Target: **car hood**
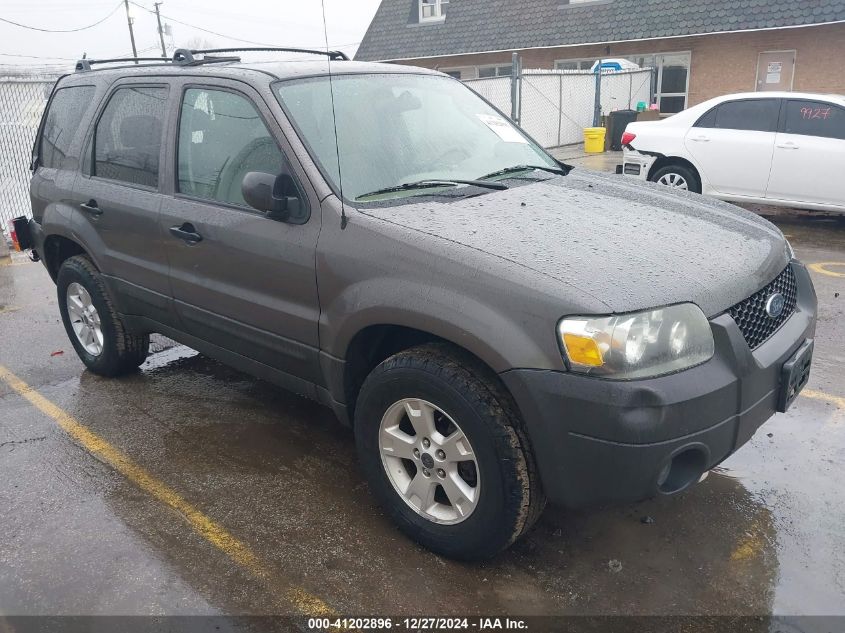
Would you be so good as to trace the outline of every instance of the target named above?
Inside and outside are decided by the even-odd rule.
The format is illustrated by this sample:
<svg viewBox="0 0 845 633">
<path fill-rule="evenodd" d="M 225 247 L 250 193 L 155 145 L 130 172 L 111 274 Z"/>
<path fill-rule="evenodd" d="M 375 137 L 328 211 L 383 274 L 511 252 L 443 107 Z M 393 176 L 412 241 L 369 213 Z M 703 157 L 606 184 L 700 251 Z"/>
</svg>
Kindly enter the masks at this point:
<svg viewBox="0 0 845 633">
<path fill-rule="evenodd" d="M 575 169 L 570 174 L 519 186 L 474 197 L 454 199 L 420 197 L 399 205 L 362 209 L 366 214 L 524 266 L 568 285 L 567 298 L 577 302 L 573 289 L 605 304 L 610 312 L 624 312 L 683 302 L 695 302 L 707 316 L 714 316 L 746 298 L 775 278 L 790 260 L 785 239 L 776 227 L 751 212 L 702 196 L 624 177 Z"/>
</svg>

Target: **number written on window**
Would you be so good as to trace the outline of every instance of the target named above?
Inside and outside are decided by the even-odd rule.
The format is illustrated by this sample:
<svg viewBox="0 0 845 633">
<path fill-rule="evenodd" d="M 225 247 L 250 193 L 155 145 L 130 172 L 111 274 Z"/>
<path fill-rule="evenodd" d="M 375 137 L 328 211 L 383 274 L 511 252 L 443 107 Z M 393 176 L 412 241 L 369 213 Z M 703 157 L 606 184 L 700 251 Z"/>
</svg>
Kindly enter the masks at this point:
<svg viewBox="0 0 845 633">
<path fill-rule="evenodd" d="M 784 132 L 791 134 L 845 140 L 845 109 L 830 103 L 799 100 L 788 100 L 786 108 L 786 118 Z"/>
</svg>

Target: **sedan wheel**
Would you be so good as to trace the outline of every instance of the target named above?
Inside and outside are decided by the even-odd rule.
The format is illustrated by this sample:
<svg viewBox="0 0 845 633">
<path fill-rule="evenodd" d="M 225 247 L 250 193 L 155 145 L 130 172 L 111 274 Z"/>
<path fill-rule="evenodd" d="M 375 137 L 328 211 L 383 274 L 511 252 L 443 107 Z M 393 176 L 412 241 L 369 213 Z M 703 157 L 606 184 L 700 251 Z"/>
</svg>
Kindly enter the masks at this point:
<svg viewBox="0 0 845 633">
<path fill-rule="evenodd" d="M 670 172 L 661 176 L 657 181 L 660 184 L 684 190 L 689 190 L 689 184 L 683 176 L 677 173 Z"/>
</svg>

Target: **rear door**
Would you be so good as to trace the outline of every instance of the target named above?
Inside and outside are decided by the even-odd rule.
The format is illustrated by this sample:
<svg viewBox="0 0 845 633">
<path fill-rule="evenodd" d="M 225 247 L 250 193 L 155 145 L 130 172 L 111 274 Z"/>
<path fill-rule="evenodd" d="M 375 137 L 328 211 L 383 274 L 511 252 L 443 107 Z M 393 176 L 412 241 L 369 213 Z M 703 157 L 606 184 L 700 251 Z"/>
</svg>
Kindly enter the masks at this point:
<svg viewBox="0 0 845 633">
<path fill-rule="evenodd" d="M 322 383 L 318 357 L 318 325 L 319 309 L 315 271 L 316 244 L 320 226 L 319 201 L 297 165 L 289 160 L 290 153 L 271 111 L 255 90 L 243 83 L 216 78 L 212 83 L 192 83 L 187 79 L 180 88 L 178 129 L 170 161 L 176 172 L 171 183 L 175 190 L 162 209 L 162 231 L 168 234 L 167 247 L 175 305 L 184 330 L 196 337 L 311 383 Z M 248 172 L 289 173 L 297 181 L 303 206 L 301 214 L 284 223 L 248 207 L 240 191 L 243 178 Z M 200 237 L 200 241 L 183 239 L 187 232 Z"/>
<path fill-rule="evenodd" d="M 765 194 L 770 171 L 780 106 L 780 99 L 761 98 L 727 101 L 716 106 L 701 117 L 688 132 L 685 139 L 685 146 L 701 169 L 703 178 L 713 189 L 722 194 L 762 198 Z"/>
<path fill-rule="evenodd" d="M 800 99 L 787 99 L 781 118 L 780 130 L 776 137 L 772 169 L 766 197 L 781 200 L 845 207 L 845 108 L 830 102 Z"/>
<path fill-rule="evenodd" d="M 89 133 L 81 175 L 77 180 L 74 195 L 78 210 L 74 227 L 91 253 L 119 303 L 119 309 L 126 314 L 144 316 L 165 324 L 173 322 L 166 254 L 158 220 L 162 200 L 160 171 L 169 91 L 167 83 L 145 80 L 124 80 L 113 87 Z"/>
</svg>

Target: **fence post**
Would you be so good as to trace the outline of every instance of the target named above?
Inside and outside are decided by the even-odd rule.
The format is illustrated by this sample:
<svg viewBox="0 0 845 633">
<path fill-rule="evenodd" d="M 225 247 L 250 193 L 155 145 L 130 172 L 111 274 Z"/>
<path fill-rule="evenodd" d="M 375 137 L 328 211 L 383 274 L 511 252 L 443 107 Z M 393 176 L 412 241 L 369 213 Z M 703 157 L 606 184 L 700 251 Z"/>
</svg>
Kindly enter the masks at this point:
<svg viewBox="0 0 845 633">
<path fill-rule="evenodd" d="M 511 84 L 511 118 L 517 125 L 520 123 L 521 111 L 521 90 L 520 86 L 521 80 L 521 66 L 519 54 L 515 52 L 512 55 Z"/>
<path fill-rule="evenodd" d="M 594 115 L 593 120 L 593 127 L 599 127 L 601 120 L 601 94 L 602 72 L 602 65 L 603 61 L 599 59 L 596 73 L 595 82 L 596 83 L 595 90 Z"/>
</svg>

